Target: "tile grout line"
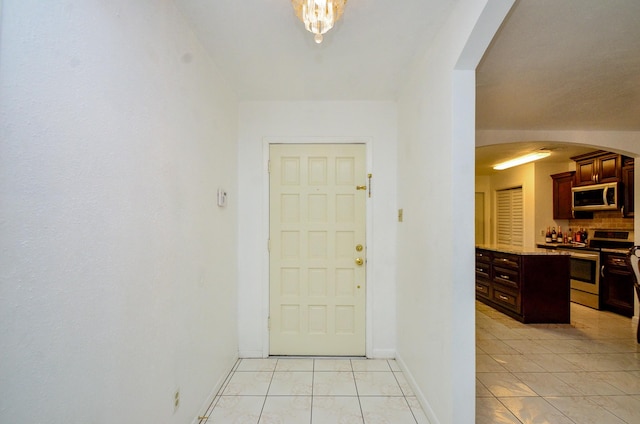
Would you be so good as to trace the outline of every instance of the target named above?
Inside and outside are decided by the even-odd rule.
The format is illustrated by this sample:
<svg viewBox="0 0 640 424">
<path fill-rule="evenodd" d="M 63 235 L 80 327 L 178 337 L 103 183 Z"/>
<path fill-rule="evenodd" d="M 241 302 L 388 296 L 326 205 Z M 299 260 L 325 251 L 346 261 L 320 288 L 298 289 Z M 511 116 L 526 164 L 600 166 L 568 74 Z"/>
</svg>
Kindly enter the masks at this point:
<svg viewBox="0 0 640 424">
<path fill-rule="evenodd" d="M 260 422 L 268 397 L 268 396 L 270 389 L 277 367 L 279 359 L 277 359 L 273 369 L 271 372 L 271 378 L 265 394 L 263 404 L 258 419 L 258 423 Z"/>
<path fill-rule="evenodd" d="M 312 360 L 312 373 L 311 392 L 311 396 L 310 417 L 310 424 L 314 423 L 313 422 L 313 413 L 314 397 L 314 393 L 315 371 L 316 360 L 314 357 Z"/>
<path fill-rule="evenodd" d="M 363 424 L 365 424 L 364 412 L 363 411 L 360 396 L 358 389 L 357 381 L 356 380 L 355 373 L 353 365 L 353 360 L 349 359 L 349 364 L 350 362 L 352 376 L 354 380 L 354 384 L 356 391 L 356 397 L 357 397 L 362 419 Z"/>
<path fill-rule="evenodd" d="M 387 364 L 389 367 L 395 380 L 399 387 L 400 391 L 403 395 L 404 400 L 409 409 L 410 412 L 413 417 L 416 424 L 418 424 L 418 421 L 411 406 L 408 401 L 406 394 L 402 388 L 402 387 L 399 382 L 395 372 L 389 363 L 389 360 L 387 360 Z"/>
<path fill-rule="evenodd" d="M 235 371 L 242 359 L 237 359 L 234 365 L 225 378 L 221 386 L 216 393 L 212 401 L 209 406 L 205 412 L 205 416 L 199 422 L 199 424 L 207 423 L 210 415 L 220 401 L 221 398 L 224 391 L 228 385 Z"/>
</svg>

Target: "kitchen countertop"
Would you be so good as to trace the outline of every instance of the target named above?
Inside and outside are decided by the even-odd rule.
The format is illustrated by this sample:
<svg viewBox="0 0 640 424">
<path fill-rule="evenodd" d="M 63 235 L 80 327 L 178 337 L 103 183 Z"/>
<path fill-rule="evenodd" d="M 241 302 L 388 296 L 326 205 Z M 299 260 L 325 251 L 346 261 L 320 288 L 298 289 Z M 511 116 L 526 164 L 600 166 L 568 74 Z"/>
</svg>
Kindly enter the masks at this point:
<svg viewBox="0 0 640 424">
<path fill-rule="evenodd" d="M 625 254 L 625 255 L 629 252 L 629 248 L 595 248 L 583 246 L 576 246 L 575 244 L 555 243 L 538 243 L 537 246 L 538 248 L 550 250 L 559 248 L 564 249 L 570 249 L 590 251 L 599 252 L 610 253 Z"/>
<path fill-rule="evenodd" d="M 566 251 L 561 251 L 553 250 L 545 248 L 529 248 L 519 247 L 507 245 L 485 244 L 478 244 L 476 248 L 498 252 L 503 253 L 507 253 L 521 255 L 538 255 L 542 256 L 547 255 L 551 255 L 555 256 L 562 255 L 570 255 L 570 253 Z"/>
</svg>

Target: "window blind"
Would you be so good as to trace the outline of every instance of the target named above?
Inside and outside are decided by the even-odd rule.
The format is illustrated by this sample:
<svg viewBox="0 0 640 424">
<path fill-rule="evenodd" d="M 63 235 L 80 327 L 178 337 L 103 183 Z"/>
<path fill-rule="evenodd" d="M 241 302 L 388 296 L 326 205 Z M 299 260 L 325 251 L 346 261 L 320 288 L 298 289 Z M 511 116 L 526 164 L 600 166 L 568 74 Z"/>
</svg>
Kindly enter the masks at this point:
<svg viewBox="0 0 640 424">
<path fill-rule="evenodd" d="M 496 218 L 497 234 L 497 243 L 502 245 L 523 246 L 523 198 L 522 187 L 517 187 L 497 191 L 497 214 Z"/>
</svg>

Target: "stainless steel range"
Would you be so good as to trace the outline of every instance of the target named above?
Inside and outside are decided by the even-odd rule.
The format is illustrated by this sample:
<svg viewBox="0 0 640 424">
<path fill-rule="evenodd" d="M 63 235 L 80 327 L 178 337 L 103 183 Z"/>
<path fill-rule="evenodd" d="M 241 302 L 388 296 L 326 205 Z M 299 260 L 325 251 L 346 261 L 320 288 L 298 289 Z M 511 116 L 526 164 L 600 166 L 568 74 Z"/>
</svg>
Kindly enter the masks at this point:
<svg viewBox="0 0 640 424">
<path fill-rule="evenodd" d="M 570 271 L 571 301 L 596 309 L 600 309 L 600 281 L 602 270 L 600 252 L 614 252 L 625 253 L 633 244 L 633 232 L 626 230 L 618 230 L 596 229 L 592 233 L 586 245 L 577 246 L 561 245 L 558 249 L 569 251 L 571 256 L 570 263 Z"/>
</svg>

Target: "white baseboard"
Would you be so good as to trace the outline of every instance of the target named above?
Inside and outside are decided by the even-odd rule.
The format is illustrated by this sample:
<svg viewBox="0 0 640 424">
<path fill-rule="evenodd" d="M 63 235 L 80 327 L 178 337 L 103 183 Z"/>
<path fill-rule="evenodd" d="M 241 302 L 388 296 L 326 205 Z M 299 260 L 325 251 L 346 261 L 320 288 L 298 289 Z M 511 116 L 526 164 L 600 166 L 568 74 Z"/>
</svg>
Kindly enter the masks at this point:
<svg viewBox="0 0 640 424">
<path fill-rule="evenodd" d="M 428 419 L 430 424 L 441 424 L 439 420 L 433 410 L 423 393 L 419 388 L 416 383 L 415 379 L 407 367 L 400 354 L 396 353 L 396 362 L 402 371 L 407 381 L 411 387 L 424 412 Z"/>
<path fill-rule="evenodd" d="M 395 359 L 396 355 L 396 351 L 393 349 L 374 349 L 371 356 L 369 357 L 372 359 Z"/>
<path fill-rule="evenodd" d="M 222 387 L 228 377 L 230 373 L 233 369 L 238 359 L 237 356 L 227 367 L 229 371 L 221 376 L 215 384 L 212 390 L 201 407 L 199 408 L 199 412 L 196 417 L 195 416 L 191 424 L 199 424 L 200 421 L 199 416 L 204 416 L 207 412 L 211 404 Z"/>
<path fill-rule="evenodd" d="M 265 358 L 268 356 L 264 356 L 262 351 L 260 350 L 245 350 L 239 352 L 239 358 L 247 359 L 250 358 Z"/>
</svg>

